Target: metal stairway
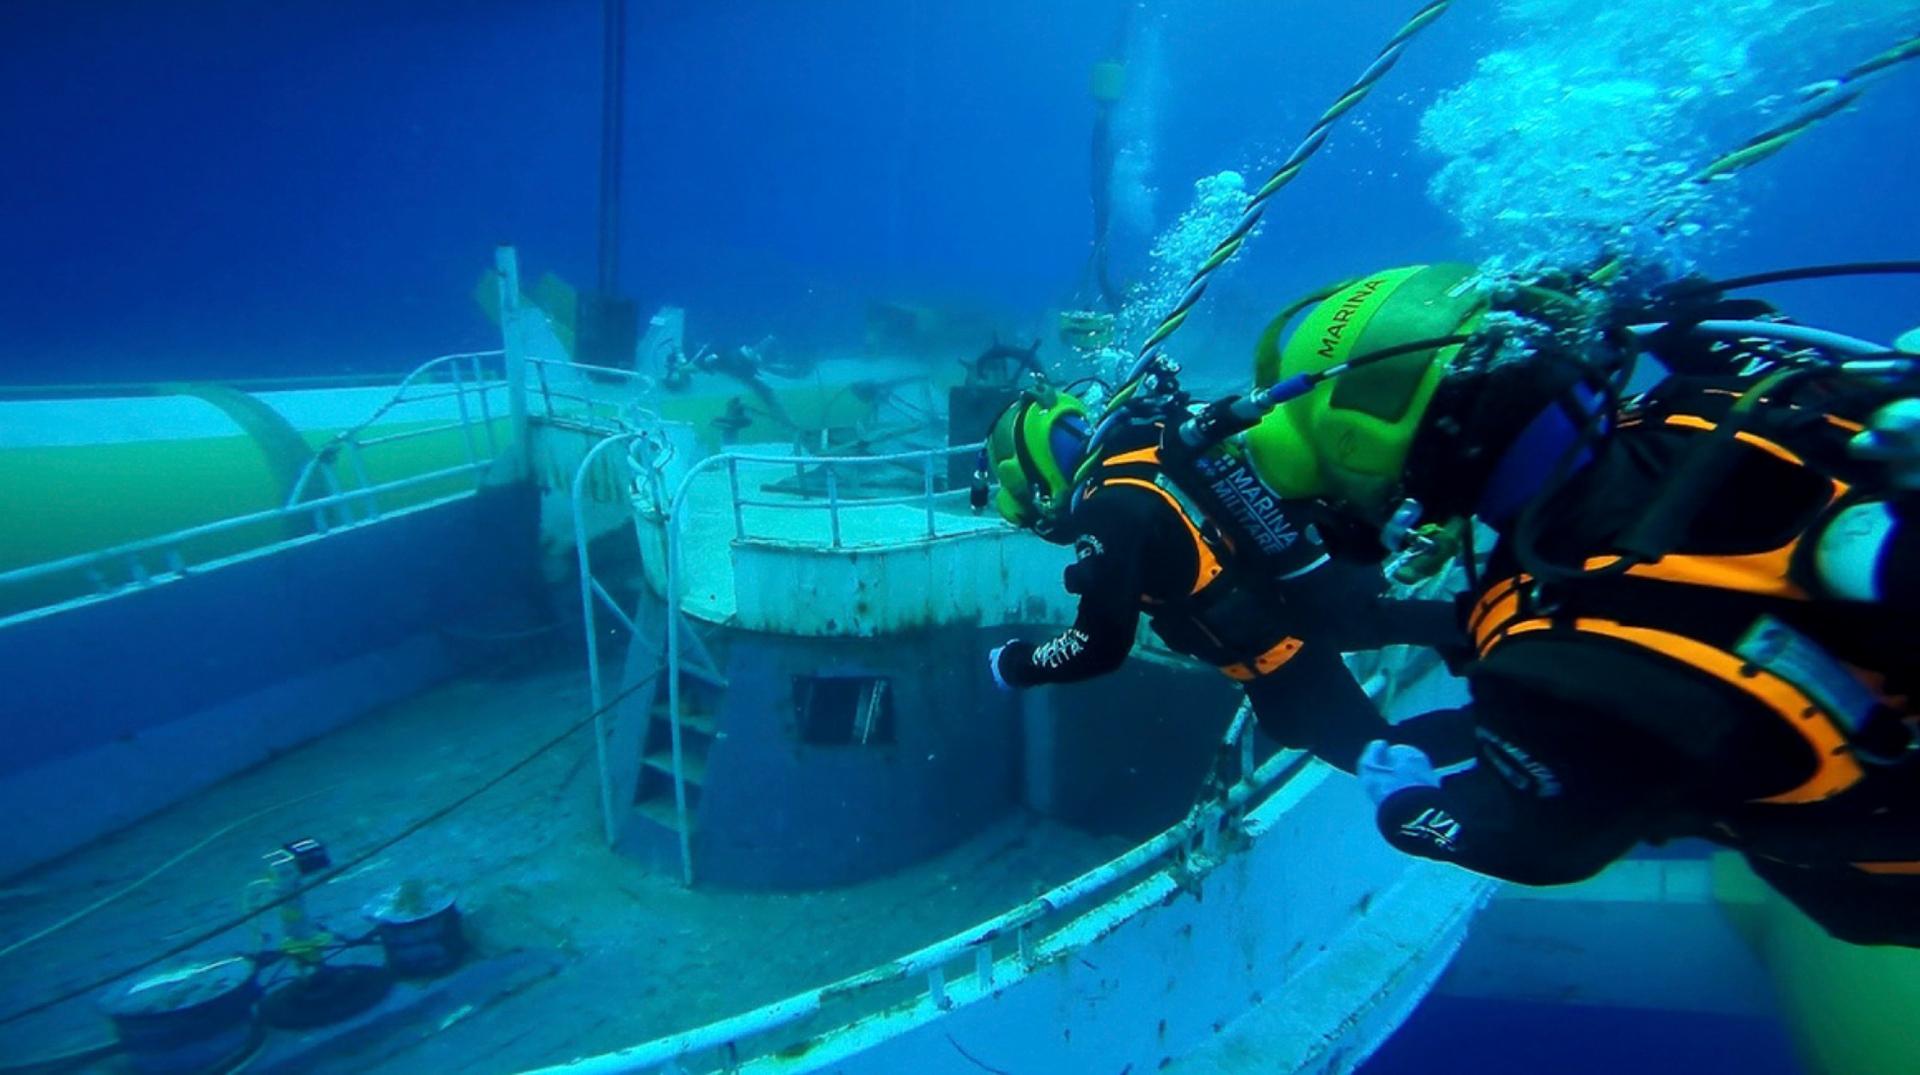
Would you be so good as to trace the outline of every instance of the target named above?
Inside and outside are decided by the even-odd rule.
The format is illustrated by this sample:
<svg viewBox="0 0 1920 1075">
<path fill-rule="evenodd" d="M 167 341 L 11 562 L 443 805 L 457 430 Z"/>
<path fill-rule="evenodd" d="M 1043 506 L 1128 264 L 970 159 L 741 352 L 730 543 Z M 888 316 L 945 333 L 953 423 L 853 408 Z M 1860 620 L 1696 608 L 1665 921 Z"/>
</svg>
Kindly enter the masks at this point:
<svg viewBox="0 0 1920 1075">
<path fill-rule="evenodd" d="M 686 840 L 690 842 L 698 820 L 710 753 L 721 733 L 718 722 L 727 685 L 709 648 L 682 615 L 679 633 L 694 652 L 683 657 L 671 674 L 664 651 L 636 644 L 640 667 L 630 657 L 629 682 L 639 686 L 633 702 L 646 704 L 645 723 L 638 742 L 638 769 L 632 797 L 633 822 L 654 832 L 629 832 L 629 838 L 653 843 L 656 836 L 672 836 L 677 842 L 683 829 L 682 806 Z M 642 591 L 640 616 L 652 615 L 657 623 L 668 613 L 656 596 Z M 678 792 L 675 779 L 674 722 L 676 685 L 678 689 L 680 755 Z"/>
<path fill-rule="evenodd" d="M 659 547 L 663 535 L 649 532 L 665 520 L 661 470 L 652 462 L 658 446 L 645 432 L 625 431 L 604 438 L 580 460 L 571 490 L 597 744 L 605 838 L 610 845 L 632 842 L 657 852 L 661 860 L 677 858 L 683 882 L 692 882 L 692 839 L 711 747 L 718 736 L 717 717 L 726 686 L 721 667 L 693 621 L 647 582 L 646 549 Z M 594 575 L 582 498 L 605 459 L 622 473 L 618 484 L 632 501 L 631 522 L 644 562 L 633 587 L 631 611 Z M 629 642 L 616 690 L 604 690 L 600 660 L 602 611 L 623 628 Z"/>
</svg>

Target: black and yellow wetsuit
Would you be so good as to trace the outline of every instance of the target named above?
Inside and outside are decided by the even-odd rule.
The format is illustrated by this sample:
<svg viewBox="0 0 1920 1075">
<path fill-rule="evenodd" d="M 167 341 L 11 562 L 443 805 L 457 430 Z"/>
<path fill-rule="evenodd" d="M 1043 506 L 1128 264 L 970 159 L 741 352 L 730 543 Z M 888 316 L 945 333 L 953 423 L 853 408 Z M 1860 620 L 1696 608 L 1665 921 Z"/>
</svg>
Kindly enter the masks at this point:
<svg viewBox="0 0 1920 1075">
<path fill-rule="evenodd" d="M 1381 801 L 1377 820 L 1389 841 L 1405 850 L 1520 883 L 1551 884 L 1585 879 L 1642 841 L 1700 836 L 1742 851 L 1760 874 L 1837 936 L 1860 943 L 1920 944 L 1920 763 L 1911 752 L 1920 633 L 1911 605 L 1825 598 L 1810 568 L 1810 536 L 1853 494 L 1858 466 L 1846 458 L 1845 443 L 1856 426 L 1819 408 L 1769 407 L 1739 435 L 1736 461 L 1693 516 L 1673 553 L 1620 574 L 1542 582 L 1529 576 L 1504 538 L 1480 587 L 1463 606 L 1478 655 L 1469 672 L 1480 764 L 1431 786 L 1404 786 Z M 1737 385 L 1681 378 L 1627 413 L 1605 451 L 1545 507 L 1538 547 L 1548 562 L 1600 570 L 1611 564 L 1614 541 L 1641 513 L 1688 451 L 1725 418 Z"/>
<path fill-rule="evenodd" d="M 1142 612 L 1168 648 L 1214 666 L 1244 685 L 1261 728 L 1281 745 L 1305 748 L 1350 772 L 1363 744 L 1386 733 L 1389 727 L 1347 669 L 1340 654 L 1398 644 L 1441 646 L 1460 640 L 1449 603 L 1385 601 L 1378 569 L 1330 562 L 1302 531 L 1295 531 L 1298 551 L 1287 579 L 1256 583 L 1235 570 L 1231 548 L 1185 503 L 1160 469 L 1155 435 L 1143 433 L 1110 449 L 1069 521 L 1077 560 L 1065 570 L 1065 588 L 1080 599 L 1074 626 L 1038 646 L 1009 644 L 996 670 L 1011 687 L 1082 681 L 1118 669 L 1133 647 Z M 1434 727 L 1421 740 L 1432 752 L 1458 757 L 1464 749 L 1464 731 Z"/>
</svg>

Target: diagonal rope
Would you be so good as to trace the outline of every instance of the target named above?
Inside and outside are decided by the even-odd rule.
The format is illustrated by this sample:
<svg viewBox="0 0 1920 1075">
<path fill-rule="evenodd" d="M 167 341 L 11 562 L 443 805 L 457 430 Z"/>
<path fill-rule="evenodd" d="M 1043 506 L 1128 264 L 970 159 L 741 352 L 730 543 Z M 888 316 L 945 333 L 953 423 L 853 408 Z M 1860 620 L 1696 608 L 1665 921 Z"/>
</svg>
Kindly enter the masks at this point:
<svg viewBox="0 0 1920 1075">
<path fill-rule="evenodd" d="M 1265 212 L 1269 200 L 1297 177 L 1326 141 L 1335 122 L 1362 102 L 1397 63 L 1413 37 L 1441 16 L 1451 5 L 1453 0 L 1432 0 L 1415 13 L 1390 39 L 1360 77 L 1325 110 L 1299 144 L 1251 198 L 1238 224 L 1216 247 L 1195 272 L 1180 300 L 1141 346 L 1138 358 L 1113 400 L 1116 405 L 1131 395 L 1131 390 L 1157 360 L 1164 342 L 1183 324 L 1208 287 L 1211 277 L 1240 251 Z"/>
<path fill-rule="evenodd" d="M 1793 117 L 1756 135 L 1708 165 L 1685 181 L 1691 185 L 1702 185 L 1732 174 L 1777 153 L 1825 120 L 1845 109 L 1860 97 L 1870 85 L 1868 79 L 1897 65 L 1920 57 L 1920 35 L 1916 35 L 1850 69 L 1840 77 L 1818 84 L 1818 90 Z"/>
<path fill-rule="evenodd" d="M 1748 167 L 1773 156 L 1828 119 L 1855 103 L 1871 84 L 1871 79 L 1905 62 L 1920 58 L 1920 33 L 1847 70 L 1843 75 L 1814 85 L 1818 87 L 1795 115 L 1757 134 L 1701 168 L 1681 183 L 1680 191 L 1698 189 L 1729 178 Z M 1609 281 L 1626 267 L 1627 257 L 1615 256 L 1593 274 L 1596 281 Z M 1678 222 L 1670 218 L 1658 227 L 1663 232 L 1672 229 Z"/>
</svg>

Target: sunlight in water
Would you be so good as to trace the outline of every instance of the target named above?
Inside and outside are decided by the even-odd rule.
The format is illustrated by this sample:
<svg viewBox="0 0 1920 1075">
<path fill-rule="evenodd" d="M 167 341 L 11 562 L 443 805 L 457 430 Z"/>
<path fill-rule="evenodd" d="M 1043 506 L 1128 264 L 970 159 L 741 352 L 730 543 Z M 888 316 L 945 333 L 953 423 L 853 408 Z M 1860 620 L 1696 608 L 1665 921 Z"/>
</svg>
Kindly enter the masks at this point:
<svg viewBox="0 0 1920 1075">
<path fill-rule="evenodd" d="M 1592 258 L 1600 250 L 1623 251 L 1683 268 L 1737 231 L 1745 209 L 1730 183 L 1686 187 L 1682 181 L 1712 158 L 1786 115 L 1798 104 L 1800 85 L 1837 74 L 1891 42 L 1920 12 L 1916 0 L 1705 0 L 1688 4 L 1641 0 L 1596 4 L 1580 0 L 1505 0 L 1498 40 L 1516 43 L 1483 56 L 1472 76 L 1434 101 L 1422 117 L 1420 144 L 1445 158 L 1428 190 L 1482 252 L 1509 262 L 1520 252 L 1560 264 Z"/>
</svg>

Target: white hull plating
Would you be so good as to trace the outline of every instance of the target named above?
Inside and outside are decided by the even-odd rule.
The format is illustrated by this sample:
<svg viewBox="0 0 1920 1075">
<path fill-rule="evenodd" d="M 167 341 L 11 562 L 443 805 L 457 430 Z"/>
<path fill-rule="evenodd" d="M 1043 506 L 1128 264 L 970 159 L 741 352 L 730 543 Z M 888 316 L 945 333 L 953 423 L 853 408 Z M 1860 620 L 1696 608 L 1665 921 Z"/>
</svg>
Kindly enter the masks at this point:
<svg viewBox="0 0 1920 1075">
<path fill-rule="evenodd" d="M 1353 782 L 1315 763 L 1295 775 L 1233 827 L 1222 859 L 1175 857 L 1032 944 L 931 987 L 914 1000 L 848 1017 L 837 1027 L 798 1043 L 779 1031 L 820 1008 L 820 995 L 801 996 L 733 1021 L 736 1036 L 711 1028 L 542 1071 L 544 1075 L 730 1069 L 714 1053 L 737 1047 L 740 1072 L 830 1072 L 875 1075 L 1029 1071 L 1346 1072 L 1360 1065 L 1426 994 L 1464 940 L 1468 924 L 1491 893 L 1492 882 L 1397 854 L 1372 835 L 1368 808 Z"/>
</svg>

